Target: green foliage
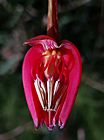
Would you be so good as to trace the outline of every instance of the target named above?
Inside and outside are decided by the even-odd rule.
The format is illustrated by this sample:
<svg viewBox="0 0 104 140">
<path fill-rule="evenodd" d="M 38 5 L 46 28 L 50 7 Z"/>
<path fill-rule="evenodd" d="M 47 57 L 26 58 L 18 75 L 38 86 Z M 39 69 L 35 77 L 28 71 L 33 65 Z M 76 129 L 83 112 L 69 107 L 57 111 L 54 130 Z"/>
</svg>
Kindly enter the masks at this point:
<svg viewBox="0 0 104 140">
<path fill-rule="evenodd" d="M 82 56 L 83 68 L 83 75 L 94 81 L 88 83 L 86 78 L 82 80 L 77 99 L 70 117 L 63 131 L 55 130 L 52 132 L 48 132 L 46 128 L 35 130 L 31 121 L 32 120 L 29 114 L 28 108 L 25 100 L 21 76 L 22 63 L 26 50 L 26 48 L 22 45 L 26 38 L 30 38 L 37 35 L 42 34 L 46 34 L 46 19 L 45 19 L 47 12 L 47 1 L 45 0 L 1 0 L 0 3 L 0 139 L 2 133 L 4 137 L 5 135 L 11 139 L 20 140 L 28 140 L 39 139 L 46 140 L 50 139 L 75 140 L 82 140 L 78 138 L 83 132 L 86 140 L 104 140 L 104 132 L 103 134 L 104 126 L 104 87 L 104 36 L 104 2 L 100 0 L 89 0 L 89 2 L 85 0 L 59 0 L 59 23 L 60 39 L 67 39 L 73 42 L 77 46 L 80 51 Z M 11 131 L 18 127 L 19 125 L 18 131 L 11 133 Z M 5 134 L 3 133 L 9 132 L 9 134 Z M 14 137 L 14 133 L 16 134 Z"/>
</svg>

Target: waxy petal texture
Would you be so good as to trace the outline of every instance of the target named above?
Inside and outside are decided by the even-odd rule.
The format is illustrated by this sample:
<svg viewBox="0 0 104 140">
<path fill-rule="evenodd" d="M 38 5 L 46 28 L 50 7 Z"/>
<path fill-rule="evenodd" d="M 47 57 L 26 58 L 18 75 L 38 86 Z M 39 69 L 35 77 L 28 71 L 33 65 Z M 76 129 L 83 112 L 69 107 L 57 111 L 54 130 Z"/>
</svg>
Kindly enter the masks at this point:
<svg viewBox="0 0 104 140">
<path fill-rule="evenodd" d="M 47 36 L 39 36 L 29 40 L 24 43 L 25 44 L 32 46 L 27 53 L 24 59 L 23 66 L 22 77 L 23 75 L 23 82 L 27 103 L 31 114 L 36 128 L 40 126 L 44 123 L 45 123 L 48 128 L 51 129 L 55 126 L 57 125 L 61 128 L 63 128 L 65 124 L 72 109 L 77 93 L 78 88 L 80 83 L 82 69 L 81 58 L 79 53 L 76 47 L 70 42 L 64 39 L 58 47 L 57 43 L 51 37 Z"/>
</svg>

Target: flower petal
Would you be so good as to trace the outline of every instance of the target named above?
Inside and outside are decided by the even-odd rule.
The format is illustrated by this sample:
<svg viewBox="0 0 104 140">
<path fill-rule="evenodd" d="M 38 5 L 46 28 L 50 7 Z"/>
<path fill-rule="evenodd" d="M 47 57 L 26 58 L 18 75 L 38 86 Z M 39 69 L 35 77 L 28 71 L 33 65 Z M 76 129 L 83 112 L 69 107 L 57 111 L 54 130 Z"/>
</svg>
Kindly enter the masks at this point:
<svg viewBox="0 0 104 140">
<path fill-rule="evenodd" d="M 54 124 L 58 121 L 58 123 L 61 129 L 62 128 L 63 128 L 68 118 L 69 114 L 70 114 L 74 103 L 76 98 L 77 93 L 81 78 L 82 70 L 81 56 L 80 56 L 79 52 L 75 46 L 75 45 L 70 42 L 66 40 L 63 40 L 61 46 L 61 50 L 65 55 L 65 51 L 67 48 L 67 54 L 69 50 L 70 53 L 71 51 L 72 57 L 73 57 L 71 61 L 75 60 L 74 61 L 74 62 L 72 70 L 69 70 L 69 75 L 66 76 L 69 76 L 69 85 L 67 91 L 67 93 L 65 99 L 62 99 L 65 101 L 61 101 L 65 103 L 61 103 L 59 109 L 58 109 L 56 114 L 53 120 Z M 63 60 L 68 61 L 69 57 L 68 56 L 64 56 L 67 57 Z"/>
<path fill-rule="evenodd" d="M 58 46 L 54 39 L 48 36 L 44 35 L 41 35 L 30 39 L 26 41 L 25 41 L 24 45 L 27 45 L 34 46 L 38 44 L 41 44 L 43 46 L 44 50 L 53 49 L 57 48 Z"/>
<path fill-rule="evenodd" d="M 41 114 L 40 116 L 38 115 L 42 113 L 41 110 L 41 105 L 39 110 L 38 108 L 39 106 L 39 103 L 37 95 L 35 90 L 34 86 L 33 82 L 34 83 L 31 72 L 34 65 L 34 63 L 35 65 L 37 61 L 41 55 L 42 49 L 42 47 L 38 45 L 38 46 L 33 47 L 29 49 L 29 50 L 25 56 L 23 64 L 22 73 L 23 84 L 24 86 L 25 95 L 29 109 L 31 114 L 34 121 L 35 127 L 37 127 L 41 124 L 39 124 L 41 120 Z"/>
</svg>

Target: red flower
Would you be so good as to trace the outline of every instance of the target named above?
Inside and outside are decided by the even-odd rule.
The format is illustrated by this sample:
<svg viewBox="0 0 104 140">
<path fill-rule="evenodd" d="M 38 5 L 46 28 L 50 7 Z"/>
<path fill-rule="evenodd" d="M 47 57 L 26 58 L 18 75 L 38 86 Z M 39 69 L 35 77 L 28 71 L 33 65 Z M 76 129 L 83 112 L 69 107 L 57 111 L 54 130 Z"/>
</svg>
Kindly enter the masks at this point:
<svg viewBox="0 0 104 140">
<path fill-rule="evenodd" d="M 57 43 L 51 37 L 47 36 L 40 36 L 33 38 L 25 42 L 25 44 L 32 46 L 26 55 L 23 64 L 23 82 L 26 98 L 30 112 L 34 121 L 35 127 L 41 126 L 44 122 L 46 124 L 49 129 L 51 129 L 55 126 L 57 125 L 61 128 L 63 128 L 70 113 L 77 94 L 78 87 L 80 82 L 81 74 L 81 58 L 79 53 L 75 45 L 70 42 L 66 40 L 62 41 L 58 47 Z"/>
<path fill-rule="evenodd" d="M 38 36 L 26 41 L 25 44 L 28 45 L 32 46 L 27 53 L 24 59 L 23 66 L 22 77 L 23 75 L 23 82 L 27 103 L 31 114 L 36 128 L 40 127 L 44 122 L 48 128 L 51 129 L 55 126 L 57 125 L 61 128 L 63 128 L 65 124 L 72 109 L 77 93 L 78 88 L 80 83 L 82 67 L 80 54 L 74 44 L 66 40 L 64 40 L 59 43 L 58 38 L 58 31 L 57 4 L 57 0 L 49 0 L 48 15 L 48 24 L 47 28 L 48 32 L 48 36 L 44 35 Z"/>
</svg>

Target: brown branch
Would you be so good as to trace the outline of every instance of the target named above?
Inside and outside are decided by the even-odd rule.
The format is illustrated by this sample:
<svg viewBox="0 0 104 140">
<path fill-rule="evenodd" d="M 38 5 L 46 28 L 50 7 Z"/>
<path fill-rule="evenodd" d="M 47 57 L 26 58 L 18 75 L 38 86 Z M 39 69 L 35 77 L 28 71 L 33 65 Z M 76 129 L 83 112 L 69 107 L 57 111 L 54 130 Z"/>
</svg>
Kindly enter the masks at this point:
<svg viewBox="0 0 104 140">
<path fill-rule="evenodd" d="M 104 93 L 104 83 L 101 83 L 90 78 L 86 76 L 83 76 L 82 81 L 89 86 L 99 91 Z"/>
<path fill-rule="evenodd" d="M 5 132 L 1 134 L 0 135 L 0 140 L 10 140 L 15 138 L 19 136 L 26 131 L 31 131 L 36 134 L 45 134 L 46 133 L 47 135 L 48 132 L 46 127 L 43 128 L 45 129 L 38 129 L 40 128 L 36 129 L 33 125 L 33 123 L 34 122 L 30 121 L 28 122 L 23 125 L 18 126 L 15 128 L 7 132 Z"/>
<path fill-rule="evenodd" d="M 68 7 L 66 7 L 62 10 L 59 12 L 63 12 L 61 13 L 68 11 L 70 11 L 85 5 L 90 2 L 92 1 L 90 0 L 77 0 L 79 1 L 75 0 L 77 1 L 71 2 L 66 6 Z"/>
<path fill-rule="evenodd" d="M 26 123 L 25 125 L 19 126 L 15 128 L 12 130 L 11 130 L 8 132 L 1 134 L 0 135 L 0 140 L 9 140 L 14 138 L 20 135 L 26 130 L 32 129 L 32 123 L 30 122 Z"/>
<path fill-rule="evenodd" d="M 104 44 L 104 38 L 103 40 L 104 36 L 104 0 L 100 0 L 100 8 L 101 6 L 100 18 L 98 28 L 98 36 L 95 42 L 95 50 L 93 54 L 93 57 L 94 61 L 96 57 L 97 58 L 98 54 L 100 59 L 102 55 L 103 57 L 103 51 L 100 49 L 103 48 Z"/>
<path fill-rule="evenodd" d="M 92 0 L 77 0 L 79 1 L 75 0 L 77 1 L 71 2 L 71 8 L 69 9 L 74 9 L 84 5 L 91 1 Z"/>
</svg>

